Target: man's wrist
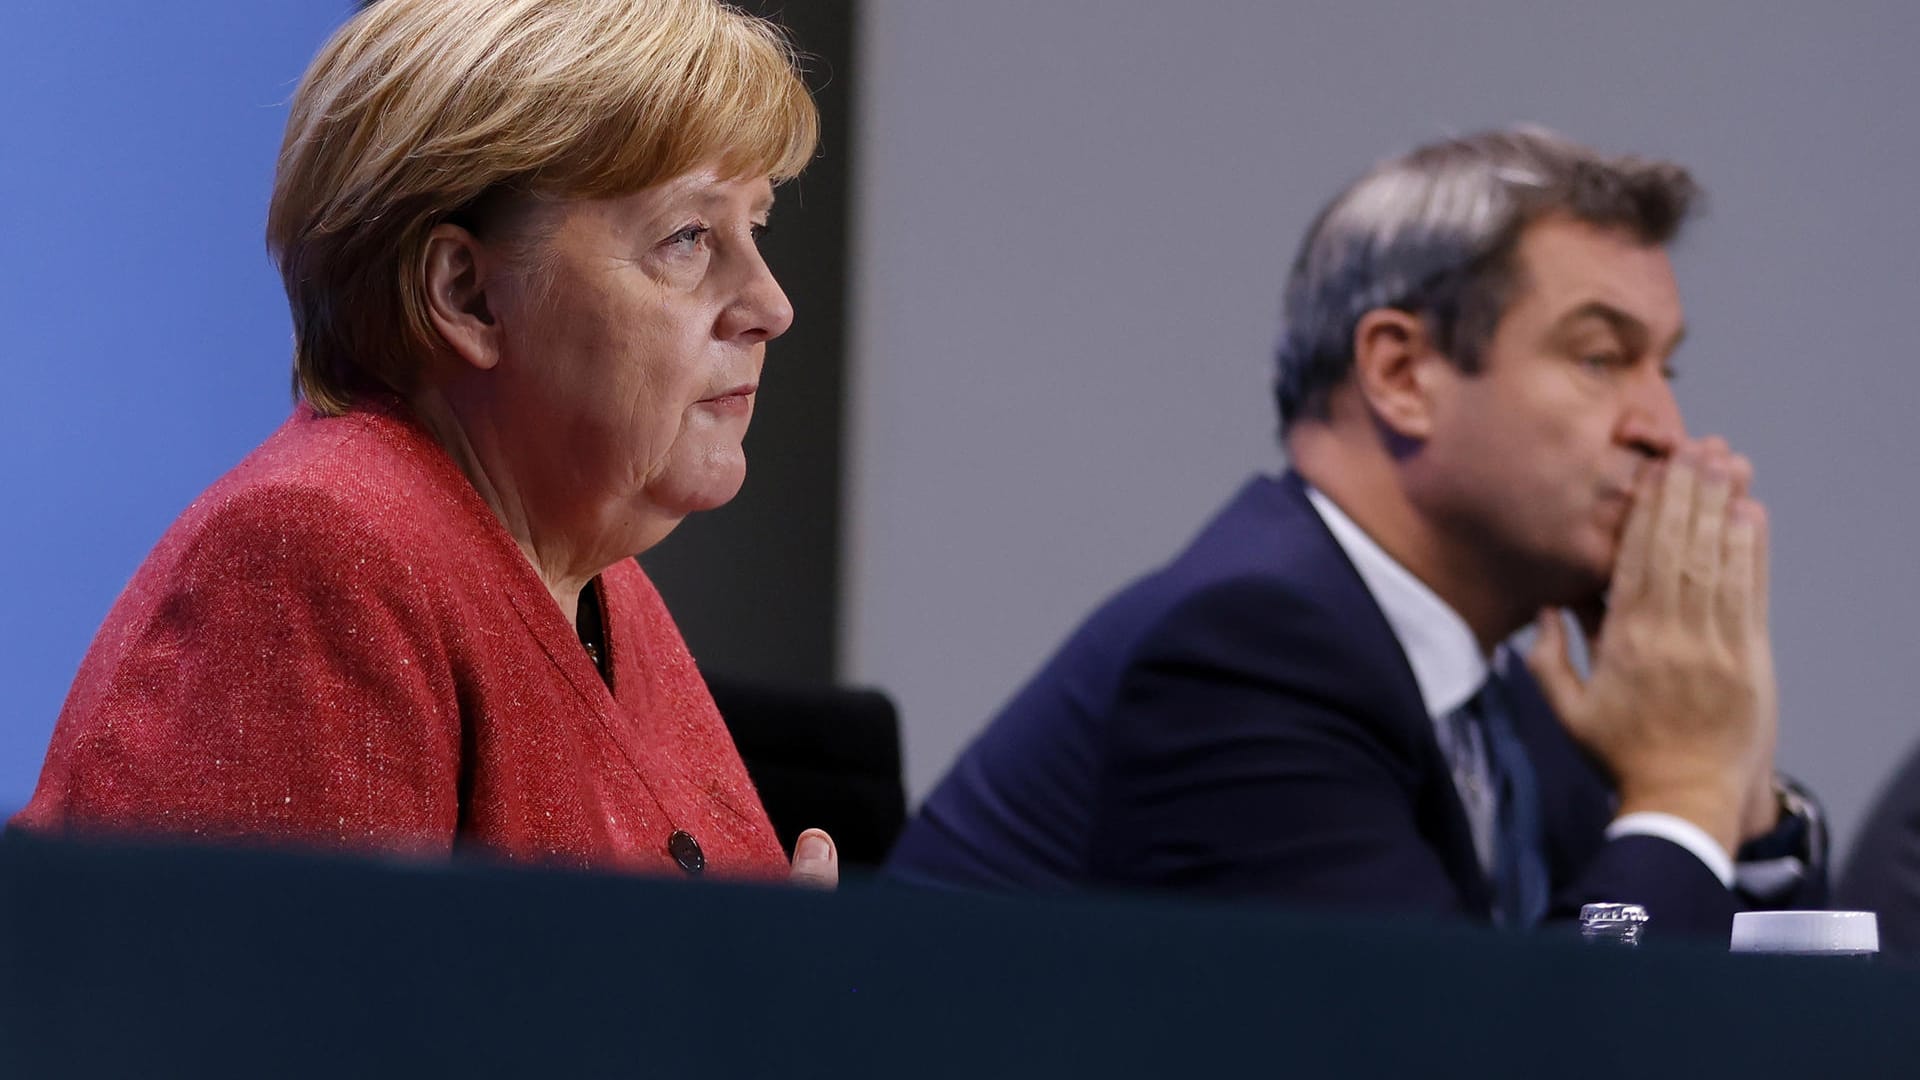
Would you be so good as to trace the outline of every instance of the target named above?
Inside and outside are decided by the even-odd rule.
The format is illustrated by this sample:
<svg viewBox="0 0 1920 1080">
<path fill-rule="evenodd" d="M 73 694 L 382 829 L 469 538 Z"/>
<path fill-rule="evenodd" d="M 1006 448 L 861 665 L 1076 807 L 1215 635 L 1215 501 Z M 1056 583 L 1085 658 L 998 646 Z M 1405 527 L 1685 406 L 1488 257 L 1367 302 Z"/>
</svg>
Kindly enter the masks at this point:
<svg viewBox="0 0 1920 1080">
<path fill-rule="evenodd" d="M 1736 881 L 1736 869 L 1733 857 L 1713 838 L 1693 822 L 1669 813 L 1654 811 L 1642 811 L 1618 816 L 1605 831 L 1609 841 L 1627 836 L 1653 836 L 1678 845 L 1693 855 L 1726 887 L 1732 888 Z"/>
<path fill-rule="evenodd" d="M 1622 818 L 1632 814 L 1657 814 L 1679 818 L 1701 830 L 1732 859 L 1740 845 L 1746 800 L 1745 793 L 1737 790 L 1724 790 L 1708 783 L 1684 786 L 1631 790 L 1623 788 L 1616 816 Z"/>
<path fill-rule="evenodd" d="M 1743 809 L 1741 829 L 1741 838 L 1743 843 L 1772 832 L 1790 812 L 1786 807 L 1782 797 L 1782 790 L 1778 777 L 1770 770 L 1754 785 Z"/>
</svg>

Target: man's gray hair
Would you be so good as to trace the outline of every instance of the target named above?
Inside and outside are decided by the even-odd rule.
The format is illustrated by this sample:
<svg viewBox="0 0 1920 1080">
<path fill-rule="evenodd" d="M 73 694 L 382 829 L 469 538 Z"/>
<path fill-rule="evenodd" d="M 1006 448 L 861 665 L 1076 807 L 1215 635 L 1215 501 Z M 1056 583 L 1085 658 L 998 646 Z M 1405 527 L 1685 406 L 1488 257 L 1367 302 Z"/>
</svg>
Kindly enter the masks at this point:
<svg viewBox="0 0 1920 1080">
<path fill-rule="evenodd" d="M 1521 127 L 1435 142 L 1376 166 L 1323 208 L 1303 241 L 1287 281 L 1276 387 L 1282 430 L 1299 416 L 1326 417 L 1329 394 L 1352 370 L 1355 326 L 1368 310 L 1394 308 L 1423 316 L 1440 350 L 1464 371 L 1477 371 L 1480 355 L 1518 284 L 1513 254 L 1523 228 L 1545 217 L 1563 215 L 1600 226 L 1625 229 L 1649 245 L 1668 244 L 1699 199 L 1700 189 L 1685 169 L 1672 163 L 1629 156 L 1606 156 L 1538 127 Z"/>
</svg>

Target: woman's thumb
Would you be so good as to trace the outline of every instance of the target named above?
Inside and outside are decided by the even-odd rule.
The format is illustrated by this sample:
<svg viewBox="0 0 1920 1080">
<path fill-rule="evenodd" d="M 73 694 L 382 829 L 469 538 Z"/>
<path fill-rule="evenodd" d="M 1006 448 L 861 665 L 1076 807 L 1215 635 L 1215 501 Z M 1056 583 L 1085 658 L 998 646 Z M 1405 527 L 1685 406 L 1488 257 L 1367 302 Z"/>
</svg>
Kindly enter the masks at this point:
<svg viewBox="0 0 1920 1080">
<path fill-rule="evenodd" d="M 837 850 L 828 833 L 818 829 L 807 829 L 796 840 L 790 874 L 790 883 L 800 886 L 830 890 L 838 887 L 838 863 Z"/>
</svg>

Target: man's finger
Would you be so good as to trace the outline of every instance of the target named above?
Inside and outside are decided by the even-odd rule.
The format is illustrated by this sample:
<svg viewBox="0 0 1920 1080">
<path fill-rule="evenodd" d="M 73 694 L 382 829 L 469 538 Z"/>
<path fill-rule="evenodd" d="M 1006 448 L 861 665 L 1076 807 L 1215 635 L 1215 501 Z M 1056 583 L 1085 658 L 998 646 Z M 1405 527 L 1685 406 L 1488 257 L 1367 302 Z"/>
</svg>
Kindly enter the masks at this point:
<svg viewBox="0 0 1920 1080">
<path fill-rule="evenodd" d="M 1753 466 L 1747 457 L 1736 453 L 1729 456 L 1733 487 L 1733 498 L 1738 499 L 1746 496 L 1750 493 L 1753 477 Z"/>
<path fill-rule="evenodd" d="M 1758 516 L 1753 512 L 1751 500 L 1739 499 L 1730 506 L 1725 534 L 1725 563 L 1723 584 L 1716 597 L 1715 612 L 1723 636 L 1729 641 L 1743 641 L 1752 633 L 1754 616 L 1752 606 L 1758 598 L 1755 591 L 1758 536 Z"/>
<path fill-rule="evenodd" d="M 1770 525 L 1764 506 L 1755 499 L 1743 499 L 1739 508 L 1741 514 L 1751 520 L 1754 531 L 1754 546 L 1752 581 L 1751 616 L 1754 627 L 1762 634 L 1768 633 L 1770 596 Z"/>
<path fill-rule="evenodd" d="M 1721 585 L 1721 561 L 1725 551 L 1726 511 L 1732 496 L 1732 477 L 1728 462 L 1723 458 L 1708 461 L 1698 475 L 1693 519 L 1680 574 L 1678 598 L 1682 615 L 1689 626 L 1705 629 L 1714 616 L 1716 593 Z M 1736 578 L 1738 588 L 1744 590 L 1750 583 L 1746 578 Z"/>
<path fill-rule="evenodd" d="M 1678 605 L 1681 581 L 1694 507 L 1699 452 L 1689 447 L 1667 463 L 1645 569 L 1648 594 L 1660 608 L 1671 611 Z"/>
<path fill-rule="evenodd" d="M 1578 704 L 1585 686 L 1571 659 L 1563 613 L 1557 609 L 1545 609 L 1536 620 L 1537 637 L 1524 659 L 1552 709 L 1563 721 L 1579 713 Z"/>
<path fill-rule="evenodd" d="M 1636 480 L 1631 507 L 1622 533 L 1608 596 L 1609 603 L 1616 605 L 1638 598 L 1646 589 L 1646 571 L 1654 521 L 1658 513 L 1665 466 L 1657 462 L 1647 465 Z"/>
</svg>

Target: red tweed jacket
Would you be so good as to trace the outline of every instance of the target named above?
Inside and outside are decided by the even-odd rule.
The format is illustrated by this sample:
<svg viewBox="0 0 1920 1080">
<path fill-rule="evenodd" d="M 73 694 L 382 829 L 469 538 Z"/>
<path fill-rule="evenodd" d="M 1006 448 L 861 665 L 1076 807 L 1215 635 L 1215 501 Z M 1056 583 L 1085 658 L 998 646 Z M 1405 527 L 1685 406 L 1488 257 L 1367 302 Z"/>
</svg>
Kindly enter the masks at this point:
<svg viewBox="0 0 1920 1080">
<path fill-rule="evenodd" d="M 675 829 L 693 834 L 713 875 L 785 876 L 785 858 L 706 687 L 659 595 L 636 563 L 623 561 L 598 579 L 611 669 L 611 692 L 527 559 L 447 454 L 396 404 L 324 419 L 304 408 L 186 510 L 142 565 L 98 632 L 63 707 L 34 797 L 12 822 L 23 829 L 155 833 L 348 849 L 440 853 L 470 848 L 517 860 L 681 873 L 667 848 Z"/>
</svg>

